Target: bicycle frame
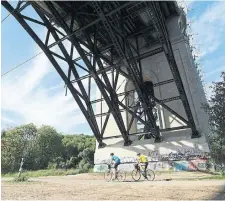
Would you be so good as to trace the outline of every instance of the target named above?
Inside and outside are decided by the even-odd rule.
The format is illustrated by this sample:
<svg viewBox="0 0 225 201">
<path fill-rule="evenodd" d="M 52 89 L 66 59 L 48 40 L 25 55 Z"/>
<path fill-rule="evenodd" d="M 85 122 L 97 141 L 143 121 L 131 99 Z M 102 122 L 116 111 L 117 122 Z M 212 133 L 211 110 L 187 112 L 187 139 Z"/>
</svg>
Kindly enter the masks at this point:
<svg viewBox="0 0 225 201">
<path fill-rule="evenodd" d="M 132 178 L 136 181 L 140 181 L 139 180 L 142 176 L 146 178 L 145 179 L 153 181 L 155 177 L 155 175 L 153 171 L 147 168 L 146 171 L 145 173 L 145 171 L 142 164 L 139 163 L 134 165 L 135 167 L 131 174 L 132 174 Z M 133 178 L 136 177 L 136 176 L 138 172 L 140 176 L 137 177 L 139 178 Z"/>
<path fill-rule="evenodd" d="M 140 163 L 140 162 L 136 164 L 138 169 L 136 170 L 139 171 L 142 176 L 145 177 L 146 177 L 146 173 L 144 169 L 144 165 L 145 167 L 144 163 Z M 147 172 L 147 169 L 146 170 Z"/>
<path fill-rule="evenodd" d="M 117 168 L 117 172 L 116 171 L 114 167 L 113 168 L 111 164 L 108 164 L 108 170 L 114 174 L 115 177 L 117 177 L 117 175 L 119 173 L 119 168 Z M 114 171 L 113 171 L 114 168 Z M 117 174 L 116 174 L 117 173 Z"/>
<path fill-rule="evenodd" d="M 125 172 L 121 172 L 118 168 L 116 173 L 116 170 L 114 174 L 114 172 L 113 169 L 116 169 L 110 165 L 112 164 L 108 164 L 108 170 L 109 172 L 108 173 L 112 175 L 110 181 L 112 179 L 113 175 L 116 177 L 114 178 L 120 181 L 122 180 L 120 179 L 119 179 L 122 174 L 124 174 L 124 178 L 123 176 L 124 179 L 123 180 L 127 179 L 126 178 L 126 173 Z"/>
<path fill-rule="evenodd" d="M 138 165 L 138 169 L 136 170 L 140 171 L 144 171 L 144 167 L 143 169 L 144 165 L 145 164 L 141 163 L 136 164 Z"/>
</svg>

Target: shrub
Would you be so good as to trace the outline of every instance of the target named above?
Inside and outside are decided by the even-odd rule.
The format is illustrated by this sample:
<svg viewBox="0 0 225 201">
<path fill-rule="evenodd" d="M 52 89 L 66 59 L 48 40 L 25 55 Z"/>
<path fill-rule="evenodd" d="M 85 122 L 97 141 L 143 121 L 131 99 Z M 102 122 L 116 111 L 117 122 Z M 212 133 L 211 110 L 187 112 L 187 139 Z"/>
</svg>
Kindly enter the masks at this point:
<svg viewBox="0 0 225 201">
<path fill-rule="evenodd" d="M 50 162 L 48 165 L 48 169 L 56 169 L 57 168 L 57 164 L 55 163 Z"/>
</svg>

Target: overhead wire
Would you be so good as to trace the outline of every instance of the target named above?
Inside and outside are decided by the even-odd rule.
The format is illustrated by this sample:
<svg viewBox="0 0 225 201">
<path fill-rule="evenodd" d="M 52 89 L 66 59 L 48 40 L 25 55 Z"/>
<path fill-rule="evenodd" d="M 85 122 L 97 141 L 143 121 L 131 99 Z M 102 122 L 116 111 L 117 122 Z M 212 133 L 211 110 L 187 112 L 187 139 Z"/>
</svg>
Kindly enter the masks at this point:
<svg viewBox="0 0 225 201">
<path fill-rule="evenodd" d="M 18 65 L 8 71 L 1 75 L 1 77 L 2 77 L 14 70 L 19 67 L 31 60 L 38 56 L 39 55 L 43 53 L 43 52 L 44 51 L 40 52 L 34 56 L 30 58 Z M 75 34 L 75 32 L 74 32 L 70 34 L 66 36 L 65 36 L 58 41 L 55 42 L 48 46 L 48 48 L 52 48 L 54 46 L 67 39 L 71 36 Z M 13 11 L 14 13 L 16 9 L 15 9 L 5 17 L 1 22 L 4 22 L 9 16 L 13 14 Z M 51 26 L 53 26 L 57 23 L 55 23 Z"/>
<path fill-rule="evenodd" d="M 20 0 L 19 1 L 16 8 L 14 8 L 14 10 L 10 13 L 8 10 L 9 13 L 6 17 L 1 20 L 1 24 L 2 23 L 11 15 L 17 10 L 20 8 L 21 4 L 22 1 Z"/>
<path fill-rule="evenodd" d="M 43 53 L 43 52 L 44 51 L 40 52 L 34 56 L 21 63 L 8 71 L 1 75 L 1 77 L 2 77 L 14 70 L 19 67 L 33 59 Z"/>
<path fill-rule="evenodd" d="M 6 72 L 1 75 L 1 77 L 2 77 L 14 70 L 26 63 L 35 58 L 44 52 L 42 51 L 43 52 L 39 52 L 39 53 L 35 55 L 23 62 L 19 64 L 13 68 Z M 0 23 L 3 23 L 9 16 L 13 14 L 14 11 L 15 13 L 16 9 L 15 9 L 0 21 L 2 22 Z"/>
<path fill-rule="evenodd" d="M 11 15 L 17 10 L 15 9 L 10 13 L 9 11 L 9 13 L 6 17 L 1 20 L 1 24 L 2 23 Z"/>
<path fill-rule="evenodd" d="M 10 12 L 6 17 L 1 20 L 1 24 L 2 23 L 12 14 Z"/>
<path fill-rule="evenodd" d="M 44 51 L 40 52 L 34 56 L 30 58 L 18 65 L 8 71 L 1 75 L 1 77 L 2 77 L 14 70 L 19 67 L 31 60 L 33 59 L 42 53 L 44 53 L 42 52 Z M 63 41 L 67 39 L 71 36 L 75 34 L 76 32 L 75 30 L 74 32 L 66 36 L 65 36 L 58 41 L 55 42 L 48 46 L 48 48 L 51 48 Z M 2 21 L 2 22 L 8 18 L 12 13 L 13 15 L 13 12 L 17 9 L 15 9 L 5 17 Z M 54 22 L 53 27 L 55 24 Z"/>
</svg>

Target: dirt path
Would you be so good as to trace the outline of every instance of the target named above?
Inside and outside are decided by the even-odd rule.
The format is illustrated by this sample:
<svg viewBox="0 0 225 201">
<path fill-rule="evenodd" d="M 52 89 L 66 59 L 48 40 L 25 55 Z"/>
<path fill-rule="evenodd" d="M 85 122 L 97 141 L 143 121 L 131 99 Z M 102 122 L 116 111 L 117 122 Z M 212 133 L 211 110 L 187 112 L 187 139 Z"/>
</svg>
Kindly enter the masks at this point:
<svg viewBox="0 0 225 201">
<path fill-rule="evenodd" d="M 170 176 L 160 175 L 156 177 L 156 181 L 152 182 L 145 181 L 141 182 L 131 182 L 131 180 L 128 176 L 127 182 L 106 182 L 99 177 L 100 176 L 84 174 L 83 175 L 54 177 L 45 177 L 30 179 L 32 182 L 20 183 L 15 183 L 6 181 L 2 181 L 2 199 L 19 200 L 31 199 L 42 200 L 46 199 L 51 200 L 75 200 L 73 199 L 82 200 L 98 200 L 96 199 L 105 200 L 130 200 L 169 199 L 194 199 L 192 200 L 200 199 L 225 200 L 225 180 L 209 180 L 183 181 L 173 180 L 180 177 L 175 174 L 170 174 Z M 163 181 L 162 178 L 169 178 L 169 177 L 173 179 L 170 181 Z"/>
</svg>

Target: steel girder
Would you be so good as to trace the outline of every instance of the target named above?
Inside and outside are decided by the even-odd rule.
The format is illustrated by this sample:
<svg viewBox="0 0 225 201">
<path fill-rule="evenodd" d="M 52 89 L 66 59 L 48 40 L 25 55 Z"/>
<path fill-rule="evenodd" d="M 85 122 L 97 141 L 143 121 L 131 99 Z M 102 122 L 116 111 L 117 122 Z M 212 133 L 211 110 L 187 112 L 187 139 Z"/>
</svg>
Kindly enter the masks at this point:
<svg viewBox="0 0 225 201">
<path fill-rule="evenodd" d="M 156 141 L 160 141 L 160 134 L 159 129 L 157 126 L 151 109 L 150 104 L 148 97 L 148 95 L 144 89 L 142 78 L 142 75 L 138 69 L 137 64 L 132 52 L 130 45 L 128 41 L 125 37 L 122 38 L 123 44 L 123 46 L 122 46 L 113 29 L 102 9 L 100 5 L 100 2 L 94 1 L 91 2 L 96 12 L 100 18 L 105 28 L 108 33 L 117 52 L 121 59 L 123 59 L 124 63 L 125 63 L 126 69 L 137 91 L 138 95 L 146 114 L 148 118 L 148 123 L 147 121 L 148 126 L 152 129 L 156 137 Z M 132 121 L 135 114 L 135 112 L 132 116 Z M 121 28 L 124 29 L 124 27 Z M 127 59 L 130 58 L 130 60 Z M 124 45 L 124 50 L 123 48 Z"/>
<path fill-rule="evenodd" d="M 124 139 L 124 145 L 129 145 L 132 143 L 129 139 L 128 134 L 126 130 L 118 104 L 117 105 L 118 100 L 117 96 L 115 92 L 115 88 L 112 87 L 108 78 L 105 72 L 104 71 L 102 72 L 103 78 L 105 82 L 105 88 L 102 81 L 98 75 L 95 69 L 95 66 L 92 65 L 80 44 L 78 42 L 75 36 L 74 35 L 70 37 L 72 43 L 77 50 L 81 57 L 88 68 L 89 71 L 92 75 L 105 100 L 115 120 Z M 51 2 L 45 2 L 48 7 L 48 8 L 57 19 L 61 26 L 67 34 L 71 34 L 71 30 L 62 18 L 60 18 L 60 15 Z M 99 57 L 95 55 L 99 53 L 96 51 L 94 54 L 94 59 L 95 59 L 99 66 L 100 70 L 104 69 L 103 65 Z M 96 49 L 95 44 L 93 44 L 91 40 L 87 34 L 85 33 L 87 41 L 89 45 L 92 49 L 94 52 Z M 110 96 L 108 96 L 107 91 L 109 92 Z"/>
<path fill-rule="evenodd" d="M 165 44 L 170 47 L 168 36 L 158 27 L 162 19 L 157 17 L 156 13 L 155 6 L 148 4 L 147 5 L 155 14 L 152 20 L 155 20 L 154 26 L 160 34 L 160 40 L 163 46 L 140 55 L 138 44 L 138 39 L 136 36 L 136 48 L 127 40 L 143 32 L 142 30 L 129 35 L 124 34 L 124 23 L 122 19 L 122 9 L 131 4 L 137 5 L 142 3 L 128 2 L 107 13 L 103 12 L 102 7 L 98 2 L 90 2 L 84 5 L 91 5 L 96 12 L 95 17 L 90 23 L 85 23 L 84 18 L 79 17 L 80 7 L 78 11 L 72 9 L 71 27 L 66 23 L 54 6 L 52 2 L 44 2 L 47 6 L 60 26 L 65 31 L 65 35 L 53 25 L 49 17 L 36 7 L 33 2 L 25 2 L 25 5 L 20 4 L 16 10 L 7 2 L 2 1 L 2 5 L 11 13 L 45 53 L 67 86 L 88 122 L 98 142 L 100 147 L 104 147 L 103 139 L 108 139 L 103 136 L 111 113 L 112 114 L 124 139 L 124 145 L 132 144 L 128 135 L 141 135 L 151 133 L 156 139 L 156 141 L 160 141 L 160 132 L 183 129 L 191 126 L 193 133 L 197 133 L 179 73 L 172 53 L 165 50 Z M 148 94 L 144 88 L 142 76 L 141 59 L 162 52 L 166 53 L 174 78 L 160 83 L 154 83 L 154 87 L 173 82 L 176 82 L 180 96 L 170 98 L 163 100 L 159 100 L 155 97 Z M 151 107 L 150 99 L 169 111 L 181 120 L 188 125 L 175 128 L 168 128 L 160 129 L 156 126 L 156 122 Z M 123 76 L 127 79 L 132 81 L 139 96 L 139 100 L 137 104 L 132 107 L 126 105 L 117 97 L 124 96 L 124 100 L 129 94 L 134 92 L 133 90 L 118 94 L 117 91 L 118 78 L 119 74 Z M 181 97 L 188 119 L 188 121 L 164 103 L 179 99 Z M 42 25 L 47 28 L 48 31 L 45 42 L 42 42 L 29 25 L 26 20 Z M 90 87 L 91 78 L 94 79 L 103 96 L 102 98 L 95 100 L 90 100 L 91 85 Z M 28 5 L 32 5 L 35 10 L 42 20 L 42 22 L 21 14 L 21 10 L 25 9 Z M 130 129 L 134 119 L 148 127 L 148 132 L 130 133 Z M 109 22 L 109 18 L 112 14 L 116 14 L 119 12 L 121 16 L 121 32 L 115 29 Z M 105 101 L 109 109 L 106 113 L 95 114 L 91 104 Z M 104 30 L 110 37 L 108 43 L 105 47 L 97 47 L 99 36 L 103 37 L 99 29 Z M 59 58 L 67 62 L 68 66 L 68 76 L 63 72 L 56 60 L 55 57 Z M 127 129 L 121 115 L 121 111 L 125 111 L 131 115 L 131 120 L 127 124 Z M 57 45 L 64 55 L 62 57 L 49 49 Z M 71 43 L 71 49 L 69 54 L 62 42 L 68 39 Z M 137 110 L 141 107 L 148 119 L 143 120 Z M 72 58 L 73 50 L 74 46 L 81 56 L 75 59 Z M 88 90 L 86 91 L 81 81 L 88 78 Z M 90 36 L 87 31 L 90 27 L 95 27 L 95 34 Z M 88 73 L 87 75 L 79 76 L 78 68 L 82 69 Z M 50 33 L 56 41 L 48 46 L 48 44 Z M 79 25 L 79 29 L 73 30 L 73 21 L 76 20 Z M 110 51 L 111 58 L 104 56 L 104 51 Z M 116 52 L 120 60 L 114 63 L 115 51 Z M 111 84 L 107 72 L 112 71 L 112 80 Z M 100 127 L 97 123 L 96 117 L 101 117 L 101 125 Z M 85 67 L 77 63 L 79 60 L 83 60 L 86 66 Z M 126 65 L 126 73 L 121 67 L 121 63 Z M 74 87 L 73 83 L 77 83 L 79 90 Z M 80 39 L 77 34 L 82 34 L 83 40 Z M 108 65 L 103 67 L 102 60 Z M 102 121 L 104 115 L 106 116 L 105 121 Z M 96 68 L 97 63 L 99 67 L 98 71 Z M 73 74 L 74 80 L 70 79 Z M 148 27 L 143 30 L 150 30 Z M 62 35 L 61 39 L 58 34 Z M 92 57 L 93 61 L 88 58 Z M 85 16 L 85 13 L 80 14 Z"/>
<path fill-rule="evenodd" d="M 200 137 L 200 135 L 196 128 L 196 127 L 190 107 L 184 87 L 181 78 L 176 62 L 173 51 L 168 32 L 166 26 L 165 19 L 160 8 L 159 4 L 160 3 L 156 1 L 152 1 L 150 2 L 146 2 L 146 6 L 149 7 L 151 12 L 150 15 L 154 24 L 155 28 L 158 33 L 159 38 L 163 48 L 169 64 L 172 73 L 178 90 L 185 110 L 188 120 L 188 126 L 191 127 L 192 131 L 192 138 L 196 138 Z"/>
</svg>

